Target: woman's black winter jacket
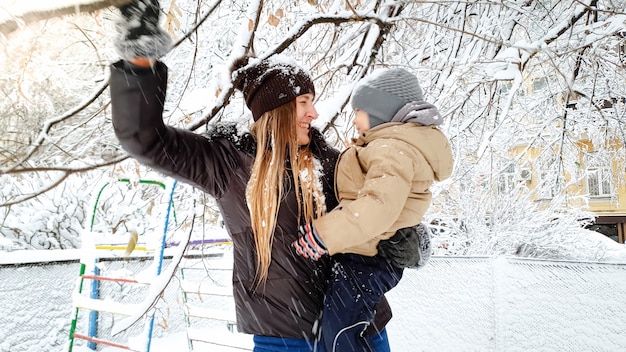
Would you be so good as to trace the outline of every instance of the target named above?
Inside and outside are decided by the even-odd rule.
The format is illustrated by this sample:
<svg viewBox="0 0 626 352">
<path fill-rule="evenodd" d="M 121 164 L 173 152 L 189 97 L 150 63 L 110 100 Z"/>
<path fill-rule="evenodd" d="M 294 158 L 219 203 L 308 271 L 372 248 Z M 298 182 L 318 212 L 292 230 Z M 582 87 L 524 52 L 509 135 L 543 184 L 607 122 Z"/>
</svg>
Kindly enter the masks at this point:
<svg viewBox="0 0 626 352">
<path fill-rule="evenodd" d="M 192 185 L 215 198 L 234 246 L 233 285 L 238 331 L 250 334 L 281 337 L 314 339 L 314 322 L 319 318 L 330 268 L 328 257 L 316 262 L 297 256 L 290 245 L 297 237 L 298 209 L 292 183 L 288 185 L 279 211 L 272 251 L 272 259 L 266 284 L 258 286 L 255 280 L 256 268 L 256 252 L 245 194 L 256 146 L 254 139 L 250 134 L 239 135 L 234 125 L 218 125 L 207 136 L 165 125 L 162 118 L 167 82 L 167 67 L 161 62 L 153 68 L 131 68 L 129 64 L 119 61 L 111 66 L 110 88 L 114 131 L 122 147 L 136 160 L 169 176 Z M 314 130 L 310 147 L 323 166 L 322 182 L 328 210 L 337 205 L 334 190 L 334 168 L 339 152 L 328 146 L 319 131 Z M 388 303 L 384 299 L 379 306 L 376 325 L 382 328 L 392 315 Z"/>
</svg>

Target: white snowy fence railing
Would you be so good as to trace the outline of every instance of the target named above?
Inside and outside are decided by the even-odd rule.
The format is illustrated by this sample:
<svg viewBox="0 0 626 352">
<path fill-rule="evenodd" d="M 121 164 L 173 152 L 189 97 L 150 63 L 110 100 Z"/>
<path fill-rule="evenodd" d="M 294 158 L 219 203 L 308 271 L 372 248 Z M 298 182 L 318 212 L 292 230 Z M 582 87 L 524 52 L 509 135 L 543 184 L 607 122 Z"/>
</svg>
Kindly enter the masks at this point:
<svg viewBox="0 0 626 352">
<path fill-rule="evenodd" d="M 418 271 L 407 269 L 399 286 L 387 294 L 395 316 L 387 327 L 393 352 L 436 351 L 569 351 L 626 351 L 626 264 L 608 264 L 528 260 L 500 257 L 486 258 L 433 257 L 429 265 Z M 0 315 L 0 351 L 24 352 L 37 351 L 59 351 L 68 335 L 72 302 L 71 298 L 78 269 L 78 261 L 72 261 L 12 264 L 3 259 L 5 253 L 0 253 L 0 306 L 5 308 L 4 314 Z M 180 290 L 181 279 L 172 280 L 166 291 L 160 315 L 167 312 L 155 332 L 156 336 L 166 336 L 185 329 Z M 143 265 L 142 262 L 126 263 L 121 265 Z M 135 293 L 125 292 L 130 299 Z M 103 322 L 103 328 L 111 324 Z"/>
<path fill-rule="evenodd" d="M 476 258 L 436 257 L 422 270 L 406 270 L 400 285 L 387 295 L 395 315 L 387 328 L 393 346 L 402 346 L 401 351 L 600 351 L 626 351 L 626 264 L 610 264 L 567 262 L 506 258 Z"/>
</svg>

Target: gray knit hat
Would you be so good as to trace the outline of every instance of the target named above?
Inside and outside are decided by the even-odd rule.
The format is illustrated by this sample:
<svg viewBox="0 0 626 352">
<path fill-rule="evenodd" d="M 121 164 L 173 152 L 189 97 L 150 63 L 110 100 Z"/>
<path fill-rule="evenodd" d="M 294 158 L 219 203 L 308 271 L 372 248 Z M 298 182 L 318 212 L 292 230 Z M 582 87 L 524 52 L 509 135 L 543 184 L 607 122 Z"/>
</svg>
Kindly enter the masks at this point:
<svg viewBox="0 0 626 352">
<path fill-rule="evenodd" d="M 367 112 L 370 120 L 370 129 L 380 124 L 391 121 L 397 111 L 410 102 L 423 102 L 423 96 L 422 90 L 415 75 L 404 69 L 400 68 L 376 70 L 371 74 L 363 79 L 355 88 L 352 95 L 352 107 Z"/>
</svg>

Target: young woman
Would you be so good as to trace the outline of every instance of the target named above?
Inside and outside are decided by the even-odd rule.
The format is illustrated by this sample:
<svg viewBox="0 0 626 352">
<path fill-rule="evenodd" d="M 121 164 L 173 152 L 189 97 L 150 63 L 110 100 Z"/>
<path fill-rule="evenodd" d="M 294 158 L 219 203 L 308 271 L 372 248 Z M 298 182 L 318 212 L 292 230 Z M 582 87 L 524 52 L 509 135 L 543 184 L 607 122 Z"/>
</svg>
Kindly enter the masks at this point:
<svg viewBox="0 0 626 352">
<path fill-rule="evenodd" d="M 166 35 L 158 28 L 158 2 L 153 0 L 134 1 L 122 9 L 120 38 L 114 45 L 124 60 L 112 64 L 110 81 L 113 127 L 121 146 L 139 162 L 208 193 L 216 199 L 234 247 L 233 285 L 238 331 L 254 335 L 255 351 L 313 351 L 316 334 L 315 326 L 321 312 L 330 269 L 328 259 L 313 262 L 299 257 L 290 244 L 298 238 L 297 228 L 338 205 L 334 193 L 334 168 L 339 152 L 327 145 L 320 132 L 309 125 L 318 116 L 313 104 L 315 89 L 310 75 L 292 61 L 284 58 L 271 58 L 264 60 L 240 59 L 233 68 L 236 86 L 243 94 L 247 107 L 251 110 L 254 123 L 249 131 L 238 130 L 239 124 L 219 124 L 206 136 L 165 125 L 162 118 L 168 75 L 167 66 L 155 59 L 160 56 L 157 44 L 168 42 L 157 37 Z M 377 307 L 376 322 L 368 332 L 377 351 L 389 351 L 384 326 L 392 315 L 385 299 Z"/>
<path fill-rule="evenodd" d="M 340 205 L 325 215 L 304 226 L 302 238 L 293 245 L 305 258 L 318 259 L 329 253 L 335 263 L 321 321 L 321 338 L 327 351 L 367 351 L 370 343 L 361 334 L 373 319 L 376 305 L 384 294 L 397 285 L 405 267 L 422 266 L 430 253 L 429 229 L 420 223 L 431 204 L 432 196 L 430 189 L 434 181 L 442 181 L 450 177 L 453 167 L 453 155 L 448 139 L 438 127 L 444 121 L 437 108 L 424 100 L 422 91 L 416 75 L 402 68 L 376 70 L 356 85 L 351 101 L 356 114 L 353 123 L 360 135 L 342 155 L 336 166 L 336 187 Z M 404 244 L 396 231 L 416 232 L 417 240 L 412 241 L 417 257 L 410 255 L 399 262 L 391 260 L 380 247 L 383 242 L 393 253 L 402 253 Z"/>
</svg>

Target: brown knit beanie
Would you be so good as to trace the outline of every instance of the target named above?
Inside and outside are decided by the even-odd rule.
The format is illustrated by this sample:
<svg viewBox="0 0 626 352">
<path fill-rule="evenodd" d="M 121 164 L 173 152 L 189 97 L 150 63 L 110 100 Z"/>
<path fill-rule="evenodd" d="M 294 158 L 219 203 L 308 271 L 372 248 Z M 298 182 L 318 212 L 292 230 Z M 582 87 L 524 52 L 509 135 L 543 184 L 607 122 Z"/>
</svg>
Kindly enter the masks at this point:
<svg viewBox="0 0 626 352">
<path fill-rule="evenodd" d="M 236 84 L 235 88 L 242 92 L 247 106 L 251 111 L 255 122 L 266 112 L 272 110 L 293 100 L 298 96 L 309 93 L 315 95 L 315 90 L 311 75 L 293 61 L 281 55 L 277 55 L 254 63 L 255 58 L 245 57 L 236 60 L 231 68 L 231 74 L 252 62 L 254 65 L 232 77 Z"/>
</svg>

